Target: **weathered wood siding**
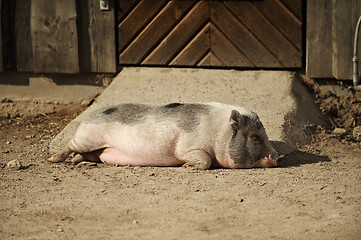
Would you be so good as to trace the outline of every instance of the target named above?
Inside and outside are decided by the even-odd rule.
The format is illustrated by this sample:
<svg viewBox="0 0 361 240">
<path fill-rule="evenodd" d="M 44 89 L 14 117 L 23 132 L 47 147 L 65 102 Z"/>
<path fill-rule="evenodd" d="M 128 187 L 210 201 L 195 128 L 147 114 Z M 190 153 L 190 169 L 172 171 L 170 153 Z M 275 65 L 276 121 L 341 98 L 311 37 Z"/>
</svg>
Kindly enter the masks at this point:
<svg viewBox="0 0 361 240">
<path fill-rule="evenodd" d="M 31 28 L 32 44 L 34 64 L 33 72 L 51 72 L 74 73 L 79 72 L 78 55 L 78 44 L 76 24 L 76 9 L 75 0 L 65 0 L 61 1 L 53 0 L 32 0 L 31 5 Z"/>
<path fill-rule="evenodd" d="M 136 65 L 157 65 L 239 67 L 302 68 L 302 52 L 303 48 L 302 39 L 302 0 L 285 0 L 281 1 L 275 0 L 253 1 L 222 1 L 160 0 L 156 1 L 148 0 L 129 1 L 119 0 L 118 19 L 119 63 L 123 65 L 131 64 Z"/>
<path fill-rule="evenodd" d="M 306 66 L 306 70 L 307 74 L 311 77 L 320 78 L 333 78 L 332 69 L 332 5 L 332 1 L 328 0 L 308 0 L 307 5 L 307 41 Z"/>
<path fill-rule="evenodd" d="M 2 49 L 3 47 L 2 40 L 2 23 L 1 25 L 2 21 L 2 0 L 0 0 L 0 16 L 1 14 L 0 19 L 0 72 L 3 71 L 3 53 Z"/>
<path fill-rule="evenodd" d="M 100 11 L 99 0 L 65 0 L 61 1 L 53 0 L 1 0 L 0 5 L 1 11 L 0 34 L 0 71 L 7 70 L 13 70 L 21 72 L 54 73 L 103 72 L 116 72 L 116 52 L 115 31 L 116 33 L 114 10 L 114 0 L 109 0 L 110 8 L 108 11 Z"/>
<path fill-rule="evenodd" d="M 13 70 L 15 67 L 16 61 L 15 57 L 13 53 L 15 52 L 15 44 L 13 40 L 15 37 L 14 27 L 15 19 L 15 8 L 16 4 L 15 1 L 7 0 L 2 0 L 1 15 L 2 20 L 1 21 L 2 43 L 2 58 L 3 65 L 2 63 L 3 70 Z"/>
<path fill-rule="evenodd" d="M 100 8 L 99 0 L 88 0 L 87 5 L 83 5 L 79 10 L 79 39 L 80 67 L 82 71 L 91 72 L 115 72 L 116 70 L 115 22 L 114 9 L 115 9 L 114 0 L 108 1 L 111 10 L 107 11 L 101 11 Z"/>
<path fill-rule="evenodd" d="M 352 67 L 353 47 L 355 31 L 356 24 L 358 19 L 361 15 L 361 0 L 350 0 L 346 1 L 342 0 L 333 0 L 333 16 L 332 23 L 333 21 L 332 36 L 333 42 L 332 47 L 333 51 L 332 58 L 332 71 L 335 78 L 340 79 L 352 79 Z M 359 48 L 358 56 L 361 56 L 361 48 Z M 359 46 L 361 47 L 360 42 L 359 40 Z"/>
<path fill-rule="evenodd" d="M 307 0 L 307 45 L 306 50 L 307 54 L 306 65 L 306 70 L 307 76 L 315 78 L 325 78 L 348 79 L 352 79 L 352 62 L 354 38 L 356 23 L 361 13 L 361 0 L 346 0 Z M 359 56 L 361 56 L 361 49 L 359 47 Z M 361 41 L 359 39 L 359 46 L 361 47 Z"/>
<path fill-rule="evenodd" d="M 16 37 L 15 41 L 16 45 L 16 61 L 17 71 L 22 72 L 30 72 L 34 71 L 33 45 L 30 21 L 31 17 L 30 13 L 31 5 L 31 1 L 27 0 L 17 0 L 15 16 L 15 35 Z"/>
</svg>

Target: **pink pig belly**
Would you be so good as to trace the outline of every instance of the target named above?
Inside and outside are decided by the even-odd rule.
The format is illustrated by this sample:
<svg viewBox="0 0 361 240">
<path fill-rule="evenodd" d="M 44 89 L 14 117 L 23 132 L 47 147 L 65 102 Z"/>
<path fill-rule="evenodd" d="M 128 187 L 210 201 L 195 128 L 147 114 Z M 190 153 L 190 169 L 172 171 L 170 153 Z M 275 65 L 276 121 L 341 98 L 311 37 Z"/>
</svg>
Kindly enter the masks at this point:
<svg viewBox="0 0 361 240">
<path fill-rule="evenodd" d="M 117 166 L 178 166 L 184 164 L 184 161 L 178 160 L 177 158 L 160 154 L 154 153 L 155 154 L 149 153 L 145 154 L 139 153 L 125 153 L 114 147 L 110 147 L 102 150 L 96 153 L 101 161 L 107 164 Z"/>
</svg>

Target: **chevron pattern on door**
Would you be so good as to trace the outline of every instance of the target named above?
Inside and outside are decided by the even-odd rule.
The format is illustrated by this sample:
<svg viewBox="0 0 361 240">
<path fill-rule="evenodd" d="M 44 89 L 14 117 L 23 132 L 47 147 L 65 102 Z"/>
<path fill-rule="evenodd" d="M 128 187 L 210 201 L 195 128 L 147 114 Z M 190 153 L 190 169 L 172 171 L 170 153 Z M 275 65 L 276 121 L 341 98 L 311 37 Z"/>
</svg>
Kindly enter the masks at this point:
<svg viewBox="0 0 361 240">
<path fill-rule="evenodd" d="M 302 0 L 227 1 L 155 0 L 120 0 L 118 12 L 118 38 L 119 64 L 124 65 L 152 65 L 175 66 L 200 66 L 270 68 L 295 68 L 302 67 Z"/>
</svg>

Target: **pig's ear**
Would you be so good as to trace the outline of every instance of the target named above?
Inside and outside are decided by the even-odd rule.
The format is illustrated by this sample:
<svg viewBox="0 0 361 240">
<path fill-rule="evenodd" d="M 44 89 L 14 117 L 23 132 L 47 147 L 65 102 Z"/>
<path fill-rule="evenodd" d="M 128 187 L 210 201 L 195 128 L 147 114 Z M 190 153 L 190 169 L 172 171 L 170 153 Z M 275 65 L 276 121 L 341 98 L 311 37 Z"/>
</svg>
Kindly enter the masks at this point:
<svg viewBox="0 0 361 240">
<path fill-rule="evenodd" d="M 241 115 L 237 110 L 232 110 L 230 118 L 230 123 L 231 127 L 235 130 L 239 129 L 246 126 L 246 121 L 245 116 Z"/>
</svg>

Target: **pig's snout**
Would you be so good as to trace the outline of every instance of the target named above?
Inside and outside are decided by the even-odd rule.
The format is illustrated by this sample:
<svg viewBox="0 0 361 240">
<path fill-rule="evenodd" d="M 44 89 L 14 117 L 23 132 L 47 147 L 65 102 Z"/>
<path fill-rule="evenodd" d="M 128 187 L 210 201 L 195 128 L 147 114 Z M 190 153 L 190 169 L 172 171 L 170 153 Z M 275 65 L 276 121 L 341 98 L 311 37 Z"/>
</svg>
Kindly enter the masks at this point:
<svg viewBox="0 0 361 240">
<path fill-rule="evenodd" d="M 276 160 L 275 160 L 269 156 L 270 157 L 265 157 L 256 162 L 255 166 L 253 167 L 259 167 L 263 168 L 276 167 L 277 165 L 277 164 Z"/>
<path fill-rule="evenodd" d="M 266 157 L 264 157 L 259 160 L 255 163 L 253 167 L 267 168 L 272 167 L 277 167 L 277 163 L 278 159 L 280 159 L 281 156 L 275 151 L 273 151 Z"/>
<path fill-rule="evenodd" d="M 277 167 L 282 158 L 286 157 L 285 156 L 277 153 L 278 152 L 274 151 L 267 157 L 265 157 L 258 161 L 256 167 L 260 167 L 264 168 L 271 167 Z"/>
</svg>

